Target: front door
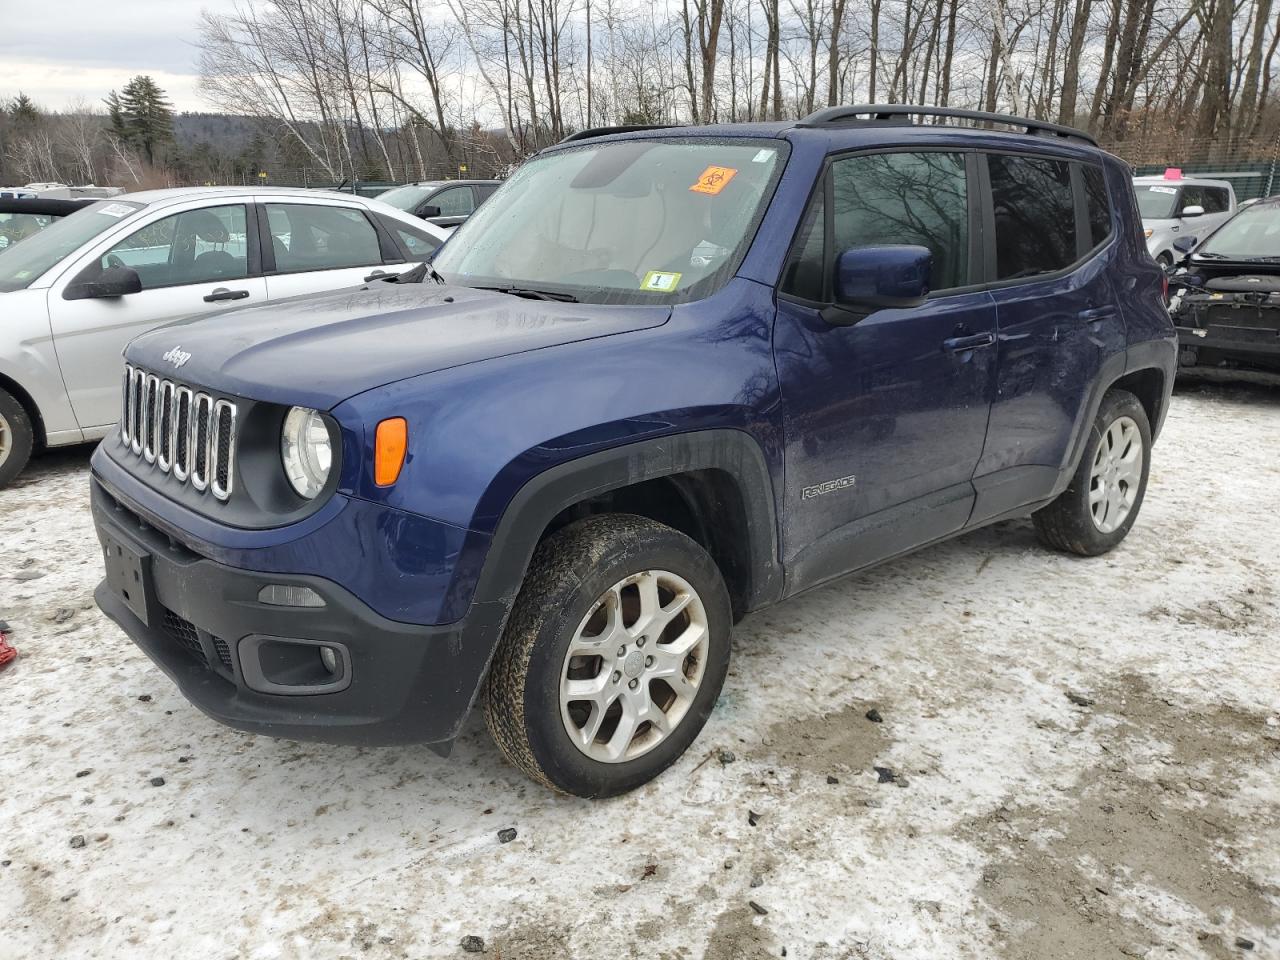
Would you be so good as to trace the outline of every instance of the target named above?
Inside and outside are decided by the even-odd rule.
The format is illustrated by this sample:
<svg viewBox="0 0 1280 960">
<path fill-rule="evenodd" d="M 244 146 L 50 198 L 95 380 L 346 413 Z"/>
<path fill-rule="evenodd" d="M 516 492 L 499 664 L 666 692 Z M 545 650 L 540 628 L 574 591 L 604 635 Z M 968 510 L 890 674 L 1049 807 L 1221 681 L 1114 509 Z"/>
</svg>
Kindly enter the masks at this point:
<svg viewBox="0 0 1280 960">
<path fill-rule="evenodd" d="M 256 266 L 256 237 L 246 230 L 247 212 L 244 203 L 192 208 L 153 221 L 105 249 L 94 251 L 89 260 L 63 276 L 50 290 L 49 307 L 54 344 L 71 404 L 80 427 L 86 431 L 110 425 L 118 421 L 123 348 L 136 336 L 166 322 L 266 300 L 266 288 Z M 109 266 L 128 266 L 137 272 L 142 283 L 142 292 L 111 298 L 67 300 L 63 295 L 72 282 L 91 279 Z"/>
<path fill-rule="evenodd" d="M 856 155 L 832 162 L 822 192 L 812 202 L 781 283 L 774 344 L 784 408 L 785 444 L 785 502 L 782 538 L 790 590 L 802 588 L 957 531 L 966 523 L 975 497 L 971 478 L 982 451 L 995 381 L 995 311 L 990 294 L 974 287 L 978 245 L 971 221 L 972 161 L 963 153 L 923 151 Z M 851 326 L 831 325 L 822 318 L 821 307 L 830 300 L 832 262 L 837 251 L 880 244 L 919 244 L 933 251 L 930 300 L 916 308 L 879 310 Z"/>
</svg>

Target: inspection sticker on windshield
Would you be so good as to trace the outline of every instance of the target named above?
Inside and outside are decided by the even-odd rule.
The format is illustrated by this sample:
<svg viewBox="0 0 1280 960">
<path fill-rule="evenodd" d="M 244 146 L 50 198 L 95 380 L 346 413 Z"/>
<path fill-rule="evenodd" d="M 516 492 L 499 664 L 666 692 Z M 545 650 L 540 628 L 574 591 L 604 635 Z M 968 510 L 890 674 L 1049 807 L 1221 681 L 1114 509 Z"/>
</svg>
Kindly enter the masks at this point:
<svg viewBox="0 0 1280 960">
<path fill-rule="evenodd" d="M 670 292 L 676 289 L 683 273 L 673 272 L 648 271 L 641 282 L 641 289 L 646 291 L 663 292 Z"/>
<path fill-rule="evenodd" d="M 1177 189 L 1163 186 L 1151 186 L 1149 189 L 1150 192 L 1155 192 L 1172 195 L 1177 193 Z"/>
<path fill-rule="evenodd" d="M 738 172 L 735 168 L 731 168 L 713 165 L 706 168 L 699 177 L 697 182 L 688 189 L 692 191 L 710 195 L 718 195 Z"/>
<path fill-rule="evenodd" d="M 97 211 L 98 213 L 118 218 L 130 214 L 134 209 L 126 204 L 116 204 L 108 204 Z"/>
</svg>

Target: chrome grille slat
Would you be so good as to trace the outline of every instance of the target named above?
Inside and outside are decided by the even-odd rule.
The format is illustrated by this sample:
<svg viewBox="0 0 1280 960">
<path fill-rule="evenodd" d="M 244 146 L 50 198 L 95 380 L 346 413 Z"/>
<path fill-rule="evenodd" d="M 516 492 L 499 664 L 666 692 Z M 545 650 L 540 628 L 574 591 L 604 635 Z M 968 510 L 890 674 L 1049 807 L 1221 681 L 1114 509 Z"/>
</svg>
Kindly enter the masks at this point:
<svg viewBox="0 0 1280 960">
<path fill-rule="evenodd" d="M 122 385 L 121 441 L 126 449 L 181 483 L 188 483 L 198 492 L 208 492 L 221 501 L 227 501 L 233 492 L 235 473 L 235 454 L 238 431 L 238 408 L 234 400 L 216 397 L 126 364 Z"/>
</svg>

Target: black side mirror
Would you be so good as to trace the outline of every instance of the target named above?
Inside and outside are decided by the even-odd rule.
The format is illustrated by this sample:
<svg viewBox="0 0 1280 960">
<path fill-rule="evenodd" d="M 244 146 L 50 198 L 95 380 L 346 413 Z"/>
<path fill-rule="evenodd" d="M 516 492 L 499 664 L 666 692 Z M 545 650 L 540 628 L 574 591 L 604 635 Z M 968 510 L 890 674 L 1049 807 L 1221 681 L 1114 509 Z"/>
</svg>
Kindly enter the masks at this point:
<svg viewBox="0 0 1280 960">
<path fill-rule="evenodd" d="M 1197 244 L 1197 237 L 1193 236 L 1184 236 L 1176 239 L 1172 244 L 1175 250 L 1185 255 L 1191 253 Z"/>
<path fill-rule="evenodd" d="M 78 279 L 69 285 L 62 296 L 67 300 L 114 298 L 141 292 L 143 288 L 140 277 L 134 269 L 126 266 L 114 266 L 106 269 L 91 279 Z"/>
<path fill-rule="evenodd" d="M 836 309 L 823 315 L 829 322 L 849 324 L 879 309 L 915 307 L 924 302 L 929 292 L 929 280 L 932 264 L 932 254 L 926 247 L 915 245 L 882 245 L 850 249 L 841 253 L 836 260 L 834 290 Z"/>
<path fill-rule="evenodd" d="M 437 205 L 424 205 L 418 209 L 418 216 L 426 219 L 441 216 L 441 208 Z"/>
</svg>

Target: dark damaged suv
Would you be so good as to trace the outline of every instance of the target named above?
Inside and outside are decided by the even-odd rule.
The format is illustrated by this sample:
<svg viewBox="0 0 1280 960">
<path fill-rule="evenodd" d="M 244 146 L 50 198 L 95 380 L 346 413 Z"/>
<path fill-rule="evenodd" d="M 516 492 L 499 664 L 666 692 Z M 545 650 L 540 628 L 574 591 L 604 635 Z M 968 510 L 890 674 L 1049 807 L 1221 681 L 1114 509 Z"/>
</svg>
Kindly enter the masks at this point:
<svg viewBox="0 0 1280 960">
<path fill-rule="evenodd" d="M 647 782 L 683 754 L 708 718 L 726 676 L 732 624 L 751 612 L 856 570 L 1006 518 L 1031 517 L 1047 545 L 1088 556 L 1119 544 L 1137 518 L 1174 371 L 1177 341 L 1163 302 L 1163 274 L 1146 252 L 1127 167 L 1073 129 L 1012 117 L 918 107 L 835 107 L 794 123 L 586 131 L 528 161 L 412 279 L 234 313 L 146 334 L 126 349 L 121 426 L 93 455 L 92 506 L 107 566 L 97 601 L 205 713 L 245 731 L 346 743 L 424 743 L 445 754 L 482 690 L 490 728 L 508 759 L 542 784 L 586 797 L 617 794 Z"/>
<path fill-rule="evenodd" d="M 1180 338 L 1180 368 L 1192 374 L 1255 379 L 1273 383 L 1280 382 L 1280 196 L 1253 203 L 1204 239 L 1186 261 L 1187 269 L 1171 279 L 1170 309 Z"/>
</svg>

